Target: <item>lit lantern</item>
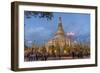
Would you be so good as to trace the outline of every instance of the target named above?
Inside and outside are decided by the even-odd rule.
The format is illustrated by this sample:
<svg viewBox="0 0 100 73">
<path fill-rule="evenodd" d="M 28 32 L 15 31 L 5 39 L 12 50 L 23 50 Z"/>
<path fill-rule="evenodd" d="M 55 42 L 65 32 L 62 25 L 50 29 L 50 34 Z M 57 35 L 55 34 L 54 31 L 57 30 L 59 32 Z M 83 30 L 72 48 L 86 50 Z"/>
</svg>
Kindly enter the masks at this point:
<svg viewBox="0 0 100 73">
<path fill-rule="evenodd" d="M 68 53 L 66 52 L 68 51 L 64 50 L 64 54 Z"/>
</svg>

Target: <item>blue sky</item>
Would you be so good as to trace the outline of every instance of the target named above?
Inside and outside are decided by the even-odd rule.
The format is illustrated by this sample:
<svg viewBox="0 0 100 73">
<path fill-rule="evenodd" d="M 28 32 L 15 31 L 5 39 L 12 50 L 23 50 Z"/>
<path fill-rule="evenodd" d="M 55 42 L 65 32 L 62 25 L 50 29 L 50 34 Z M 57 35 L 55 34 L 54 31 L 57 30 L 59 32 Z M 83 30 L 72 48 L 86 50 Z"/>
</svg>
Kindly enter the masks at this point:
<svg viewBox="0 0 100 73">
<path fill-rule="evenodd" d="M 46 42 L 47 40 L 48 42 L 48 39 L 52 38 L 54 34 L 57 30 L 58 20 L 59 17 L 61 17 L 62 21 L 62 23 L 65 33 L 70 32 L 76 33 L 75 34 L 75 36 L 85 36 L 90 35 L 90 14 L 78 13 L 67 13 L 53 12 L 53 16 L 52 20 L 48 20 L 45 18 L 41 18 L 32 16 L 31 18 L 26 18 L 24 15 L 24 25 L 25 23 L 24 30 L 24 39 L 29 43 L 35 42 L 37 44 L 42 44 Z"/>
</svg>

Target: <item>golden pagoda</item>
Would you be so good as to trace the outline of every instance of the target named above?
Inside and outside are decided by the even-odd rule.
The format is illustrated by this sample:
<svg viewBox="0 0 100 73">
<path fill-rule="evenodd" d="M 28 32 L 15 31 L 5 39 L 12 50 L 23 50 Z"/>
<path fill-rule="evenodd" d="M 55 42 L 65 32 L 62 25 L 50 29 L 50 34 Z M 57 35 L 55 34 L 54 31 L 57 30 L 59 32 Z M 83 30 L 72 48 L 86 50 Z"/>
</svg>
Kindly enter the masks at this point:
<svg viewBox="0 0 100 73">
<path fill-rule="evenodd" d="M 59 46 L 60 50 L 63 50 L 63 47 L 66 45 L 70 45 L 70 41 L 71 42 L 69 38 L 66 36 L 63 28 L 62 23 L 61 17 L 59 17 L 58 22 L 58 27 L 56 32 L 55 33 L 53 38 L 49 40 L 46 44 L 46 47 L 47 51 L 50 51 L 50 46 L 56 47 Z"/>
</svg>

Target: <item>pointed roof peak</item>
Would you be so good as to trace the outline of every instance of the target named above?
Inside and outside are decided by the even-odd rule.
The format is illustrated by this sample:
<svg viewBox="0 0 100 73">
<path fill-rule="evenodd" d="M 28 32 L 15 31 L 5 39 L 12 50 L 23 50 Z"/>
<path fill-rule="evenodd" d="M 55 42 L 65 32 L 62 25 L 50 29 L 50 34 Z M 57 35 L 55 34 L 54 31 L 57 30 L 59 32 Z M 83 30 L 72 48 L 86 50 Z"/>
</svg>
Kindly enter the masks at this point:
<svg viewBox="0 0 100 73">
<path fill-rule="evenodd" d="M 58 22 L 58 28 L 56 34 L 57 35 L 64 35 L 64 32 L 62 24 L 61 17 L 59 17 Z"/>
<path fill-rule="evenodd" d="M 61 19 L 61 16 L 59 16 L 59 19 Z"/>
<path fill-rule="evenodd" d="M 62 23 L 61 17 L 59 17 L 58 23 Z"/>
</svg>

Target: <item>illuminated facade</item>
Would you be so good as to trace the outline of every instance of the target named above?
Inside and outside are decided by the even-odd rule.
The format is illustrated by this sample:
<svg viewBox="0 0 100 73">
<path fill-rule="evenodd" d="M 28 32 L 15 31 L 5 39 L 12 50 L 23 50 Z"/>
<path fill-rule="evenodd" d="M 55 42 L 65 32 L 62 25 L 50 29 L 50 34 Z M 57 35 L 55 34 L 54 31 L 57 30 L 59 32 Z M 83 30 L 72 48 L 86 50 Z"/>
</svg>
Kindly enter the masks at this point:
<svg viewBox="0 0 100 73">
<path fill-rule="evenodd" d="M 52 48 L 54 47 L 58 47 L 59 45 L 59 50 L 64 52 L 64 47 L 66 46 L 70 46 L 72 43 L 70 38 L 65 34 L 62 24 L 61 17 L 59 17 L 58 24 L 57 32 L 55 33 L 53 38 L 48 41 L 45 46 L 46 46 L 47 51 L 50 52 L 51 49 Z M 56 50 L 55 51 L 56 53 Z M 50 47 L 51 47 L 51 48 L 50 48 Z"/>
</svg>

